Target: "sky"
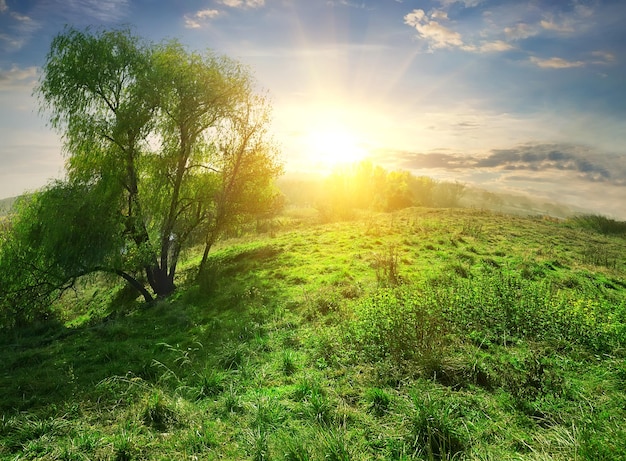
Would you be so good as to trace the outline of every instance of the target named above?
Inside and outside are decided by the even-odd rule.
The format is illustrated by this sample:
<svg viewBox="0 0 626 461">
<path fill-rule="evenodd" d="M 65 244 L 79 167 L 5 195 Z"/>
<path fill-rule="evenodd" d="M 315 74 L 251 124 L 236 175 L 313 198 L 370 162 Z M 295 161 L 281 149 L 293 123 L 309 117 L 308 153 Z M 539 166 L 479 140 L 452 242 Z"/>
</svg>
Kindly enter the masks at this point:
<svg viewBox="0 0 626 461">
<path fill-rule="evenodd" d="M 60 134 L 50 129 L 33 93 L 53 37 L 63 31 L 64 26 L 117 28 L 130 26 L 135 34 L 154 42 L 175 38 L 193 51 L 211 50 L 234 58 L 249 66 L 263 91 L 268 93 L 273 109 L 272 133 L 288 173 L 327 172 L 338 164 L 368 158 L 385 168 L 409 170 L 417 174 L 508 193 L 519 193 L 620 219 L 626 219 L 626 4 L 623 0 L 123 0 L 0 0 L 0 197 L 13 196 L 42 187 L 52 178 L 62 177 L 64 160 Z"/>
</svg>

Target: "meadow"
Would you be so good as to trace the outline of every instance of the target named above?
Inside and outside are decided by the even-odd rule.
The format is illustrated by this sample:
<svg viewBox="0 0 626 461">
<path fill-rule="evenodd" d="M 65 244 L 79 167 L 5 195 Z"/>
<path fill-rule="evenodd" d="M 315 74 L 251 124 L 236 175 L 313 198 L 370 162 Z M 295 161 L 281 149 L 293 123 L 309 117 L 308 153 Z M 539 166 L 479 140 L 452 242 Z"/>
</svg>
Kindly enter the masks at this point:
<svg viewBox="0 0 626 461">
<path fill-rule="evenodd" d="M 391 213 L 360 212 L 348 221 L 320 223 L 314 210 L 292 209 L 261 226 L 262 232 L 227 239 L 215 247 L 203 278 L 195 279 L 200 252 L 188 251 L 180 268 L 176 294 L 149 307 L 123 285 L 101 276 L 92 276 L 57 300 L 53 319 L 4 332 L 0 338 L 0 458 L 10 460 L 201 460 L 224 459 L 284 460 L 626 460 L 626 235 L 624 224 L 597 216 L 557 220 L 540 216 L 522 217 L 475 209 L 409 208 Z"/>
</svg>

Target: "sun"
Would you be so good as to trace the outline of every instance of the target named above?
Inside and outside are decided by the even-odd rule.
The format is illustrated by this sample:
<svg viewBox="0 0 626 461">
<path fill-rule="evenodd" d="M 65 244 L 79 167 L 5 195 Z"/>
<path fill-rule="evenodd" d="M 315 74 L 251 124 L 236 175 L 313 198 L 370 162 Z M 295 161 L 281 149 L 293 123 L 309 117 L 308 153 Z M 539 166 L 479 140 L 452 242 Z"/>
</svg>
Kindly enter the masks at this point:
<svg viewBox="0 0 626 461">
<path fill-rule="evenodd" d="M 312 127 L 305 135 L 304 143 L 305 153 L 308 161 L 314 164 L 318 164 L 331 167 L 358 162 L 366 157 L 367 153 L 363 140 L 355 133 L 348 128 L 340 125 L 330 125 Z"/>
</svg>

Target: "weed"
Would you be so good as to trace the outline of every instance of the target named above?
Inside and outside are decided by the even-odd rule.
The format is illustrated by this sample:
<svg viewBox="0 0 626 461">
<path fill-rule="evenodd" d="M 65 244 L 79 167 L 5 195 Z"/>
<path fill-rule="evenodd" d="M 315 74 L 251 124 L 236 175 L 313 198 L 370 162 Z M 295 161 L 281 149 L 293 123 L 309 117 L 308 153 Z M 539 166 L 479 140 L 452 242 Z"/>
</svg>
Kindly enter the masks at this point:
<svg viewBox="0 0 626 461">
<path fill-rule="evenodd" d="M 228 390 L 224 393 L 223 402 L 223 408 L 226 415 L 231 414 L 240 413 L 244 410 L 242 403 L 241 398 L 231 385 Z"/>
<path fill-rule="evenodd" d="M 351 446 L 344 431 L 330 429 L 321 433 L 321 441 L 324 459 L 328 461 L 351 461 L 354 457 L 354 450 Z"/>
<path fill-rule="evenodd" d="M 483 226 L 482 222 L 469 218 L 463 221 L 462 225 L 461 234 L 466 236 L 470 236 L 476 238 L 480 237 L 483 232 Z"/>
<path fill-rule="evenodd" d="M 113 453 L 113 461 L 131 461 L 136 458 L 139 452 L 138 445 L 139 445 L 138 438 L 135 427 L 129 424 L 122 428 L 120 432 L 114 435 L 112 439 Z"/>
<path fill-rule="evenodd" d="M 402 279 L 399 273 L 399 253 L 395 245 L 390 245 L 384 253 L 375 253 L 373 256 L 373 261 L 372 265 L 376 272 L 376 279 L 378 287 L 391 287 L 396 286 L 400 283 Z"/>
<path fill-rule="evenodd" d="M 199 453 L 217 447 L 219 444 L 219 440 L 214 429 L 209 425 L 204 425 L 190 430 L 186 437 L 181 438 L 179 443 L 183 451 L 190 451 L 193 453 Z"/>
<path fill-rule="evenodd" d="M 195 386 L 196 391 L 196 399 L 200 399 L 214 397 L 223 392 L 225 379 L 223 373 L 215 371 L 214 370 L 205 368 L 202 372 L 197 374 L 197 382 Z"/>
<path fill-rule="evenodd" d="M 585 264 L 615 269 L 618 265 L 619 259 L 619 255 L 612 252 L 612 250 L 605 245 L 596 244 L 594 245 L 589 245 L 583 250 L 582 261 Z"/>
<path fill-rule="evenodd" d="M 457 414 L 453 405 L 441 400 L 432 398 L 428 395 L 424 396 L 414 395 L 415 410 L 411 420 L 409 442 L 416 453 L 429 459 L 443 459 L 447 460 L 454 459 L 467 449 L 467 439 L 462 430 L 465 426 Z"/>
<path fill-rule="evenodd" d="M 270 454 L 267 430 L 263 427 L 257 427 L 252 430 L 245 431 L 245 441 L 248 448 L 248 452 L 252 460 L 257 461 L 265 461 L 270 459 Z"/>
<path fill-rule="evenodd" d="M 311 450 L 303 437 L 304 434 L 292 434 L 280 433 L 278 439 L 278 445 L 282 453 L 282 459 L 285 461 L 308 461 L 315 459 L 312 454 Z"/>
<path fill-rule="evenodd" d="M 175 410 L 173 410 L 171 404 L 160 391 L 157 390 L 151 393 L 148 397 L 141 416 L 144 424 L 162 432 L 178 422 L 178 418 Z"/>
<path fill-rule="evenodd" d="M 224 346 L 222 351 L 218 358 L 218 363 L 226 370 L 236 370 L 241 368 L 244 363 L 245 355 L 245 345 L 238 343 L 229 343 Z"/>
<path fill-rule="evenodd" d="M 291 376 L 296 372 L 297 368 L 296 362 L 297 358 L 296 354 L 291 350 L 284 350 L 281 355 L 281 369 L 283 373 L 287 376 Z"/>
<path fill-rule="evenodd" d="M 283 407 L 279 403 L 276 398 L 259 395 L 255 403 L 251 403 L 252 411 L 253 415 L 252 426 L 256 428 L 269 429 L 275 429 L 279 423 L 284 420 L 285 415 Z"/>
<path fill-rule="evenodd" d="M 365 394 L 365 398 L 368 404 L 368 409 L 377 416 L 381 416 L 385 414 L 389 409 L 391 401 L 391 396 L 387 392 L 379 388 L 375 387 L 367 390 Z"/>
<path fill-rule="evenodd" d="M 302 401 L 311 396 L 315 394 L 323 394 L 323 389 L 322 389 L 318 379 L 310 376 L 305 376 L 296 384 L 294 392 L 293 397 L 296 401 Z"/>
<path fill-rule="evenodd" d="M 327 396 L 319 392 L 313 392 L 307 400 L 305 410 L 312 419 L 316 422 L 323 425 L 329 424 L 331 420 L 332 411 L 332 406 Z"/>
</svg>

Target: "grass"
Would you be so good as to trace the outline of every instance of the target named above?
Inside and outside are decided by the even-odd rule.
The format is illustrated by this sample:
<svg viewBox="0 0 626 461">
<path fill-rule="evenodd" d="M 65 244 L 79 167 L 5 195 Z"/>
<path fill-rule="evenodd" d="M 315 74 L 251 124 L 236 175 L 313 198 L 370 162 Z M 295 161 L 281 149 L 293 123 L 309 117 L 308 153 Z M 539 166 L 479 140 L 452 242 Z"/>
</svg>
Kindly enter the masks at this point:
<svg viewBox="0 0 626 461">
<path fill-rule="evenodd" d="M 5 332 L 0 338 L 0 459 L 99 460 L 182 459 L 331 460 L 571 460 L 626 459 L 626 241 L 620 232 L 593 228 L 587 220 L 560 221 L 508 216 L 476 210 L 408 209 L 392 214 L 370 214 L 348 222 L 299 225 L 296 230 L 274 229 L 272 235 L 250 236 L 223 242 L 211 257 L 211 271 L 197 284 L 191 275 L 198 259 L 193 253 L 182 268 L 178 293 L 148 309 L 107 280 L 94 280 L 58 301 L 55 320 Z"/>
</svg>

